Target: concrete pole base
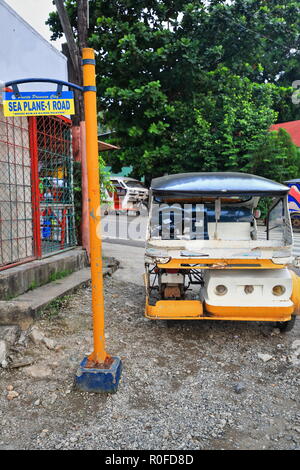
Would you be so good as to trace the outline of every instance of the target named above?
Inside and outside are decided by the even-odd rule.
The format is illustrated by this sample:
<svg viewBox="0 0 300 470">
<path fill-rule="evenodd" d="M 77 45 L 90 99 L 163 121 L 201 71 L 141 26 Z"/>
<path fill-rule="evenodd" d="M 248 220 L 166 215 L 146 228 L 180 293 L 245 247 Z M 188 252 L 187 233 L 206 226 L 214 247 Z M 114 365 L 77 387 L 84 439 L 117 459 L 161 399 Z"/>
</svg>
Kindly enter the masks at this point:
<svg viewBox="0 0 300 470">
<path fill-rule="evenodd" d="M 113 362 L 110 367 L 105 369 L 93 368 L 87 368 L 86 366 L 88 359 L 86 356 L 81 363 L 76 373 L 75 380 L 75 388 L 80 391 L 84 392 L 103 393 L 113 393 L 117 392 L 118 387 L 121 375 L 122 367 L 122 363 L 120 357 L 113 357 Z"/>
</svg>

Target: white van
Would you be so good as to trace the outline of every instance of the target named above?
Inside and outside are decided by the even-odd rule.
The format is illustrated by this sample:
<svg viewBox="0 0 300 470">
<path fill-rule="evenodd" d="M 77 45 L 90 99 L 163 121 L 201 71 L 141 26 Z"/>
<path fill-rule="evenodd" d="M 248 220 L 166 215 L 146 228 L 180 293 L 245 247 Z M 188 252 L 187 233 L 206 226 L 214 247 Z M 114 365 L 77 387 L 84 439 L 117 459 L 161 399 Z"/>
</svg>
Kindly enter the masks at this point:
<svg viewBox="0 0 300 470">
<path fill-rule="evenodd" d="M 108 213 L 109 209 L 115 211 L 118 215 L 122 210 L 128 214 L 130 212 L 134 212 L 139 216 L 142 205 L 147 205 L 149 192 L 145 185 L 140 181 L 133 178 L 127 177 L 115 176 L 111 176 L 110 181 L 113 186 L 114 186 L 115 190 L 113 193 L 109 194 L 109 200 L 110 204 L 108 204 L 105 210 L 105 213 Z"/>
</svg>

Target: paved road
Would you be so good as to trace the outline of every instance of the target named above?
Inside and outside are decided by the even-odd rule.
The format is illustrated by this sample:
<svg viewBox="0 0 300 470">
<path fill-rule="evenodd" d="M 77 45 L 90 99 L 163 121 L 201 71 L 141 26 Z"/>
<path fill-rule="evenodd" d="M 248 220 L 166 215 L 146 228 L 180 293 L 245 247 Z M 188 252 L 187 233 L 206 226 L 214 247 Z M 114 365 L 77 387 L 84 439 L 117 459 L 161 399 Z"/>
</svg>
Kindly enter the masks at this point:
<svg viewBox="0 0 300 470">
<path fill-rule="evenodd" d="M 103 216 L 101 223 L 102 223 L 102 233 L 103 239 L 111 239 L 113 240 L 118 239 L 122 241 L 137 241 L 144 242 L 146 233 L 147 221 L 147 217 L 143 215 L 137 217 L 133 216 L 119 215 L 120 216 L 113 215 Z"/>
<path fill-rule="evenodd" d="M 119 281 L 130 282 L 140 286 L 144 286 L 143 278 L 144 268 L 144 247 L 140 247 L 135 245 L 133 246 L 128 245 L 124 246 L 124 241 L 120 243 L 117 239 L 115 243 L 107 242 L 103 242 L 103 252 L 104 256 L 112 256 L 120 261 L 120 266 L 118 270 L 114 273 L 113 277 Z"/>
<path fill-rule="evenodd" d="M 145 214 L 137 217 L 133 216 L 119 215 L 120 216 L 110 215 L 103 217 L 102 222 L 102 232 L 103 240 L 109 243 L 115 243 L 128 246 L 137 247 L 144 247 L 147 224 L 147 218 Z M 294 245 L 293 256 L 300 256 L 300 231 L 298 232 L 294 232 Z M 259 227 L 259 238 L 265 238 L 265 227 Z"/>
<path fill-rule="evenodd" d="M 294 233 L 294 244 L 293 255 L 296 256 L 300 256 L 300 232 L 296 233 Z"/>
</svg>

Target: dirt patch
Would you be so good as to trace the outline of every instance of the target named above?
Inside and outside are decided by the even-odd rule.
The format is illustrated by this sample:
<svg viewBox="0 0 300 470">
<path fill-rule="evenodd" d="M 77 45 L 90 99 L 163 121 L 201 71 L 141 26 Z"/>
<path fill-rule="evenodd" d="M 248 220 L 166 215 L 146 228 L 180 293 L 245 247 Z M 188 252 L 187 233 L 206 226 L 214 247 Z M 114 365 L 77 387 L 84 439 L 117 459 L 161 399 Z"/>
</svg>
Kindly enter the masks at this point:
<svg viewBox="0 0 300 470">
<path fill-rule="evenodd" d="M 91 287 L 83 288 L 43 314 L 35 325 L 52 343 L 41 342 L 36 344 L 29 340 L 20 353 L 32 358 L 32 365 L 13 369 L 0 369 L 0 420 L 1 426 L 0 449 L 141 449 L 300 449 L 299 370 L 293 346 L 300 336 L 300 319 L 291 332 L 282 335 L 271 323 L 207 321 L 190 321 L 176 322 L 170 325 L 163 321 L 151 321 L 144 317 L 144 289 L 134 284 L 118 281 L 112 277 L 105 280 L 107 352 L 120 356 L 123 362 L 123 370 L 118 392 L 114 395 L 82 393 L 74 390 L 73 383 L 76 371 L 84 356 L 92 351 Z M 259 357 L 258 353 L 271 356 L 266 363 Z M 8 394 L 14 390 L 17 394 L 12 399 L 8 399 Z"/>
</svg>

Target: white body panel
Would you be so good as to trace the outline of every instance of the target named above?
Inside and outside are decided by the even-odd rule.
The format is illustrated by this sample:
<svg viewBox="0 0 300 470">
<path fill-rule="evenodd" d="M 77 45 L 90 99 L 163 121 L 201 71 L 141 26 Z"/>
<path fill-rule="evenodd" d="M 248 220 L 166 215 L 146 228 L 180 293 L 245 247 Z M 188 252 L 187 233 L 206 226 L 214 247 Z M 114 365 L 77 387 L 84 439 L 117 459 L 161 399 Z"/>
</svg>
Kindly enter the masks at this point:
<svg viewBox="0 0 300 470">
<path fill-rule="evenodd" d="M 292 250 L 292 245 L 286 246 L 281 246 L 274 240 L 254 240 L 256 241 L 234 240 L 227 241 L 219 240 L 193 240 L 189 241 L 181 240 L 151 240 L 147 242 L 147 249 L 160 252 L 160 256 L 169 257 L 178 259 L 182 258 L 184 260 L 189 252 L 194 256 L 198 253 L 198 258 L 227 259 L 271 259 L 276 264 L 287 264 L 293 261 L 291 254 Z M 185 251 L 185 257 L 181 254 Z"/>
<path fill-rule="evenodd" d="M 161 275 L 161 281 L 162 283 L 173 284 L 183 284 L 184 282 L 184 278 L 183 274 L 179 273 L 165 273 Z"/>
<path fill-rule="evenodd" d="M 240 306 L 259 307 L 263 306 L 270 307 L 275 307 L 292 306 L 293 304 L 290 299 L 292 292 L 292 278 L 287 268 L 282 269 L 265 269 L 223 270 L 213 269 L 204 271 L 204 281 L 205 285 L 202 290 L 201 295 L 202 299 L 210 305 L 217 306 Z M 272 294 L 272 288 L 277 285 L 281 285 L 285 287 L 285 292 L 280 296 L 276 296 Z M 215 291 L 217 285 L 224 285 L 228 290 L 226 294 L 222 295 L 217 295 Z M 253 293 L 245 293 L 244 286 L 254 286 Z"/>
</svg>

